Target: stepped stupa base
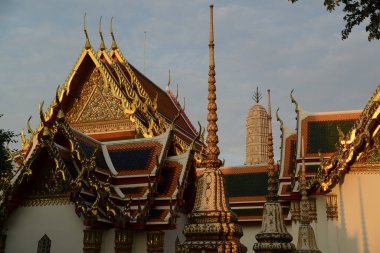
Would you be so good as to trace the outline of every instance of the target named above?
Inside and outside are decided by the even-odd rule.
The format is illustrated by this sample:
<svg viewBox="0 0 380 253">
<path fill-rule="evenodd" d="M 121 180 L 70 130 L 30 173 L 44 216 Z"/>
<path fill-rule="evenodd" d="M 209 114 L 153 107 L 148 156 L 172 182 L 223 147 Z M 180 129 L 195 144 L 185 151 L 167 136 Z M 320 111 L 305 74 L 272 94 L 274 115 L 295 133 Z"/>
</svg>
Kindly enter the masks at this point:
<svg viewBox="0 0 380 253">
<path fill-rule="evenodd" d="M 295 246 L 291 242 L 293 238 L 287 231 L 283 221 L 282 214 L 282 209 L 280 203 L 276 202 L 266 202 L 263 209 L 263 214 L 262 231 L 255 236 L 258 242 L 254 244 L 253 249 L 255 253 L 289 253 L 294 252 Z"/>
<path fill-rule="evenodd" d="M 317 246 L 313 229 L 310 225 L 311 224 L 301 224 L 299 228 L 299 238 L 296 253 L 321 253 Z"/>
</svg>

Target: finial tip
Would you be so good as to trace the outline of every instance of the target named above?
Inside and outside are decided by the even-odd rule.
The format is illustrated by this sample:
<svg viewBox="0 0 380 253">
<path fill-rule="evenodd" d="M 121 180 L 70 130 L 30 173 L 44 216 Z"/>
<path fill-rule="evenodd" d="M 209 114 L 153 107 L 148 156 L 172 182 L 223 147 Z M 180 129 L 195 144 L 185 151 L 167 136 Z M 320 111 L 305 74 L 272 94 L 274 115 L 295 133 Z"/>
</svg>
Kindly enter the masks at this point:
<svg viewBox="0 0 380 253">
<path fill-rule="evenodd" d="M 105 45 L 103 36 L 102 31 L 102 16 L 100 17 L 99 26 L 99 34 L 101 39 L 100 48 L 101 51 L 105 50 Z"/>
<path fill-rule="evenodd" d="M 113 31 L 113 17 L 111 17 L 110 26 L 110 31 L 112 39 L 112 48 L 113 50 L 117 49 L 117 46 Z"/>
<path fill-rule="evenodd" d="M 90 49 L 91 47 L 91 46 L 88 35 L 86 27 L 86 12 L 84 15 L 84 31 L 86 38 L 86 42 L 85 47 L 86 49 Z"/>
</svg>

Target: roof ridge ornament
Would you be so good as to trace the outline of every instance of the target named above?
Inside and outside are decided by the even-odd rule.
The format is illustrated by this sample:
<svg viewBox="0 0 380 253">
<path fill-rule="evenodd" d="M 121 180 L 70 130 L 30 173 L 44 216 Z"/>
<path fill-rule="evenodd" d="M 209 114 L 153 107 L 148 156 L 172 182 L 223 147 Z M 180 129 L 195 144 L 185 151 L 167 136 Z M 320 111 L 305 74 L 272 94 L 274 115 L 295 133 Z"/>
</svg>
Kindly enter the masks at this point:
<svg viewBox="0 0 380 253">
<path fill-rule="evenodd" d="M 33 116 L 29 116 L 28 120 L 27 121 L 27 129 L 29 134 L 34 135 L 35 133 L 35 131 L 33 131 L 30 125 L 30 121 L 32 117 Z"/>
<path fill-rule="evenodd" d="M 100 17 L 99 26 L 99 33 L 101 40 L 100 46 L 100 50 L 102 51 L 106 49 L 105 46 L 104 40 L 102 32 L 102 28 L 101 24 L 102 20 L 102 16 Z"/>
<path fill-rule="evenodd" d="M 171 77 L 170 68 L 168 71 L 168 82 L 166 87 L 165 89 L 168 93 L 170 91 Z"/>
<path fill-rule="evenodd" d="M 276 111 L 276 119 L 279 123 L 280 121 L 280 128 L 282 132 L 284 128 L 284 123 L 282 119 L 280 118 L 279 113 L 278 113 L 280 108 L 278 107 Z"/>
<path fill-rule="evenodd" d="M 255 92 L 254 90 L 254 93 L 252 97 L 253 100 L 258 104 L 260 101 L 262 97 L 262 94 L 259 92 L 258 85 Z"/>
<path fill-rule="evenodd" d="M 86 12 L 84 15 L 84 31 L 86 38 L 86 42 L 85 47 L 86 49 L 90 49 L 91 47 L 90 41 L 89 38 L 86 27 Z"/>
<path fill-rule="evenodd" d="M 65 115 L 63 110 L 62 107 L 59 97 L 59 94 L 60 86 L 58 85 L 55 96 L 55 101 L 58 108 L 58 112 L 57 117 L 59 120 L 64 119 Z"/>
<path fill-rule="evenodd" d="M 297 101 L 294 99 L 293 95 L 294 89 L 292 89 L 290 94 L 291 102 L 295 104 L 296 108 L 295 107 L 295 112 L 298 113 L 299 109 L 299 105 Z"/>
<path fill-rule="evenodd" d="M 113 22 L 113 17 L 111 17 L 110 26 L 110 32 L 112 39 L 112 47 L 111 45 L 112 50 L 116 50 L 118 47 L 114 36 L 113 29 L 113 24 L 112 20 Z"/>
</svg>

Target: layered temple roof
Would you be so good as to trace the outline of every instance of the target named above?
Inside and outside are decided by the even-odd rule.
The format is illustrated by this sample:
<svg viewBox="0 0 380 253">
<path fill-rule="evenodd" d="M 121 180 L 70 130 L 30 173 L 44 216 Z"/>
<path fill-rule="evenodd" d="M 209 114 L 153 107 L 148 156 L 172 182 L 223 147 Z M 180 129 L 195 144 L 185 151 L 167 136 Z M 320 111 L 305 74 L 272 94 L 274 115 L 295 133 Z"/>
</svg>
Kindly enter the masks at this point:
<svg viewBox="0 0 380 253">
<path fill-rule="evenodd" d="M 330 191 L 338 183 L 343 179 L 345 174 L 354 171 L 369 173 L 375 172 L 380 169 L 380 156 L 378 151 L 380 143 L 380 136 L 379 132 L 380 128 L 379 124 L 380 116 L 380 86 L 378 86 L 374 94 L 369 101 L 357 120 L 349 131 L 345 134 L 340 134 L 337 144 L 337 149 L 330 158 L 325 160 L 322 162 L 314 180 L 310 182 L 310 187 L 321 187 L 323 191 Z"/>
<path fill-rule="evenodd" d="M 304 139 L 305 149 L 305 174 L 307 178 L 311 178 L 317 174 L 322 159 L 327 159 L 336 151 L 338 142 L 340 137 L 348 132 L 362 113 L 358 110 L 348 111 L 324 112 L 307 112 L 302 110 L 293 96 L 293 90 L 291 93 L 291 99 L 295 106 L 295 110 L 297 117 L 296 130 L 292 131 L 283 124 L 282 120 L 278 117 L 281 124 L 281 130 L 282 134 L 281 141 L 281 162 L 279 179 L 280 179 L 279 195 L 284 197 L 299 198 L 299 185 L 297 181 L 302 164 L 301 149 L 301 140 Z M 292 193 L 295 196 L 291 197 Z"/>
<path fill-rule="evenodd" d="M 85 27 L 86 44 L 65 83 L 58 90 L 55 98 L 47 110 L 43 112 L 43 102 L 40 106 L 40 125 L 34 130 L 30 127 L 28 119 L 27 127 L 30 135 L 27 139 L 22 132 L 22 149 L 18 157 L 19 167 L 13 178 L 9 178 L 7 187 L 2 197 L 5 216 L 9 215 L 16 206 L 34 204 L 51 199 L 68 199 L 75 204 L 75 209 L 78 215 L 83 216 L 86 224 L 96 226 L 127 227 L 144 230 L 147 226 L 169 229 L 175 227 L 176 212 L 180 208 L 191 209 L 193 196 L 185 199 L 186 190 L 191 191 L 193 184 L 187 183 L 189 177 L 194 181 L 194 164 L 201 161 L 201 153 L 195 153 L 204 145 L 199 141 L 200 135 L 194 128 L 171 90 L 163 91 L 131 65 L 124 57 L 115 42 L 111 23 L 112 47 L 109 51 L 105 49 L 101 31 L 101 46 L 97 52 L 91 47 Z"/>
</svg>

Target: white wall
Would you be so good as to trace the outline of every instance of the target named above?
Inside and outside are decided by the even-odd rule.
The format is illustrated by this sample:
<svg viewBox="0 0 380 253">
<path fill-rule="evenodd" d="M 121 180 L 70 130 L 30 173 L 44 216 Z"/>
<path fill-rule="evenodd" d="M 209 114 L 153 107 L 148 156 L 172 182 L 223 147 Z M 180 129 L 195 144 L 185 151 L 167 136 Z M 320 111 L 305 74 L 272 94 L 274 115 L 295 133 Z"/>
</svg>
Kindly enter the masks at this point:
<svg viewBox="0 0 380 253">
<path fill-rule="evenodd" d="M 11 215 L 6 224 L 7 232 L 6 247 L 5 251 L 8 253 L 37 252 L 38 241 L 46 234 L 51 240 L 51 253 L 83 252 L 83 231 L 84 227 L 80 218 L 75 213 L 73 204 L 67 204 L 69 205 L 47 206 L 20 207 Z"/>
<path fill-rule="evenodd" d="M 114 244 L 115 236 L 115 229 L 110 229 L 105 231 L 104 231 L 102 235 L 102 242 L 101 253 L 111 253 L 115 251 L 115 242 Z"/>
<path fill-rule="evenodd" d="M 380 252 L 379 227 L 380 229 L 380 196 L 380 174 L 347 174 L 344 179 L 344 182 L 333 189 L 332 194 L 337 194 L 338 210 L 338 220 L 327 220 L 326 213 L 326 205 L 324 196 L 317 196 L 317 204 L 318 222 L 313 224 L 319 249 L 325 253 L 375 253 Z"/>
<path fill-rule="evenodd" d="M 132 253 L 142 253 L 147 252 L 147 236 L 145 231 L 136 231 L 134 234 L 134 238 L 133 242 Z"/>
<path fill-rule="evenodd" d="M 240 240 L 240 241 L 243 245 L 247 247 L 247 253 L 251 253 L 254 252 L 253 249 L 253 244 L 257 242 L 256 238 L 255 237 L 261 230 L 261 224 L 256 224 L 258 225 L 247 225 L 243 226 L 243 236 Z"/>
</svg>

